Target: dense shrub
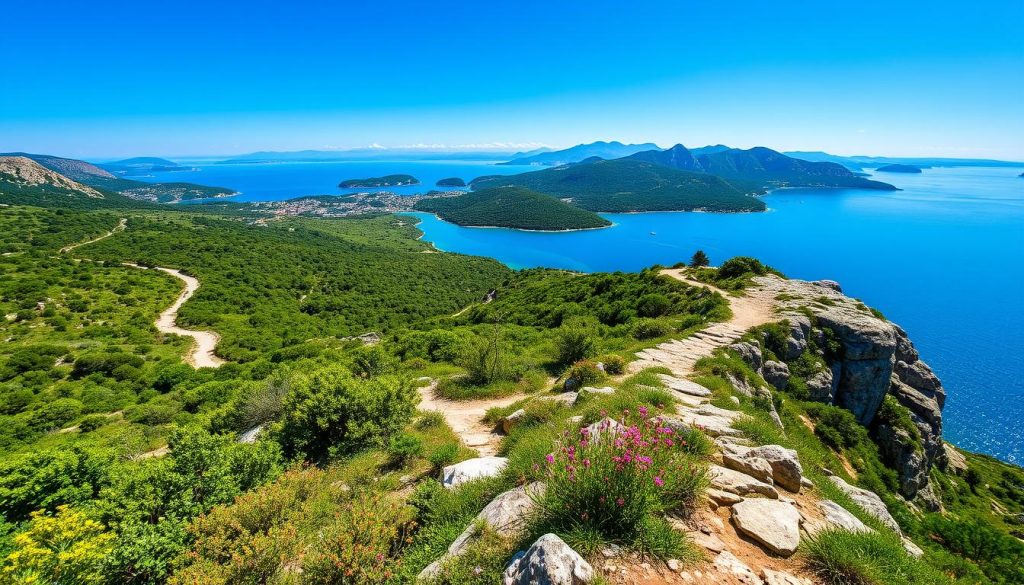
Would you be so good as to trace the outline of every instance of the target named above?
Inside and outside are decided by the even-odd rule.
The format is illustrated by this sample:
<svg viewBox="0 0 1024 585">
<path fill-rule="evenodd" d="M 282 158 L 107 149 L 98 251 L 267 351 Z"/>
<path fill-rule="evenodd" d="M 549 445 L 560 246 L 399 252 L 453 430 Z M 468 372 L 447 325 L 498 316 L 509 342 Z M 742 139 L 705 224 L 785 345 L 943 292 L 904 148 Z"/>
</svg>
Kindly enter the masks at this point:
<svg viewBox="0 0 1024 585">
<path fill-rule="evenodd" d="M 749 274 L 753 275 L 762 276 L 768 273 L 770 269 L 755 258 L 739 256 L 725 261 L 718 270 L 718 277 L 725 279 L 730 279 L 744 276 Z"/>
<path fill-rule="evenodd" d="M 603 380 L 606 376 L 605 372 L 598 368 L 596 363 L 588 360 L 582 360 L 573 364 L 566 373 L 566 380 L 573 380 L 577 389 L 587 385 L 594 384 Z"/>
<path fill-rule="evenodd" d="M 308 458 L 349 454 L 368 446 L 378 444 L 402 428 L 412 416 L 419 398 L 417 392 L 409 382 L 389 375 L 367 380 L 358 379 L 341 366 L 329 366 L 313 372 L 296 374 L 290 381 L 290 387 L 284 403 L 282 420 L 277 433 L 278 438 L 287 455 L 302 455 Z"/>
<path fill-rule="evenodd" d="M 637 319 L 632 323 L 631 330 L 632 336 L 638 340 L 645 340 L 657 338 L 667 335 L 672 332 L 672 328 L 667 324 L 654 319 Z"/>
<path fill-rule="evenodd" d="M 837 450 L 855 447 L 868 439 L 866 430 L 857 422 L 856 417 L 846 409 L 830 405 L 813 403 L 807 405 L 807 411 L 815 423 L 815 434 L 827 444 Z"/>
<path fill-rule="evenodd" d="M 625 359 L 618 355 L 611 354 L 602 357 L 598 360 L 604 365 L 605 372 L 610 375 L 620 375 L 625 373 L 626 363 Z"/>
<path fill-rule="evenodd" d="M 458 457 L 459 451 L 459 445 L 456 443 L 445 443 L 436 448 L 430 455 L 429 459 L 432 465 L 436 469 L 440 469 L 455 462 Z"/>
<path fill-rule="evenodd" d="M 560 364 L 570 364 L 593 356 L 596 351 L 596 341 L 592 332 L 582 324 L 574 323 L 563 326 L 559 331 L 556 340 L 556 361 Z"/>
<path fill-rule="evenodd" d="M 637 313 L 644 317 L 659 317 L 668 314 L 672 309 L 672 301 L 666 296 L 659 293 L 653 293 L 641 296 L 637 303 Z"/>
<path fill-rule="evenodd" d="M 932 538 L 942 542 L 946 549 L 964 558 L 977 563 L 984 573 L 996 583 L 1024 583 L 1024 543 L 995 527 L 983 518 L 975 515 L 959 518 L 950 516 L 930 515 L 925 522 L 925 528 Z"/>
<path fill-rule="evenodd" d="M 422 456 L 424 449 L 423 441 L 417 436 L 406 433 L 401 433 L 392 437 L 388 444 L 388 452 L 389 460 L 395 465 L 404 465 L 416 458 Z"/>
</svg>

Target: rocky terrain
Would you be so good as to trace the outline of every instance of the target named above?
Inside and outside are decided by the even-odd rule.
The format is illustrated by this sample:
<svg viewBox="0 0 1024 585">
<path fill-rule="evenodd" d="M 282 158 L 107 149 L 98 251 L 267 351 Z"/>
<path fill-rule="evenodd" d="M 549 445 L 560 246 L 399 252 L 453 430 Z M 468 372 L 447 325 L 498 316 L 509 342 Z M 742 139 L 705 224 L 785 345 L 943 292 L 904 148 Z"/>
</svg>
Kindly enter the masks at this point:
<svg viewBox="0 0 1024 585">
<path fill-rule="evenodd" d="M 0 156 L 0 175 L 5 175 L 6 179 L 17 185 L 28 186 L 38 186 L 45 185 L 80 193 L 93 198 L 103 198 L 102 194 L 98 191 L 44 167 L 38 163 L 28 158 L 20 156 Z"/>
</svg>

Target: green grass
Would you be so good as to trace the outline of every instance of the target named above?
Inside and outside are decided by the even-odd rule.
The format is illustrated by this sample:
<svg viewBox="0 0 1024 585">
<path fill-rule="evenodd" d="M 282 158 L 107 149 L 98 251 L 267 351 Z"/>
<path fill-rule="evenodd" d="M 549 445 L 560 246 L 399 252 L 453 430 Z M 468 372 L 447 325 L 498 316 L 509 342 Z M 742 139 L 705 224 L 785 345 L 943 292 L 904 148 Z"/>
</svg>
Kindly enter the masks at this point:
<svg viewBox="0 0 1024 585">
<path fill-rule="evenodd" d="M 949 578 L 924 562 L 913 558 L 905 552 L 898 537 L 885 533 L 854 533 L 838 530 L 828 530 L 804 541 L 801 554 L 806 560 L 808 568 L 816 574 L 828 585 L 934 585 L 951 582 Z"/>
</svg>

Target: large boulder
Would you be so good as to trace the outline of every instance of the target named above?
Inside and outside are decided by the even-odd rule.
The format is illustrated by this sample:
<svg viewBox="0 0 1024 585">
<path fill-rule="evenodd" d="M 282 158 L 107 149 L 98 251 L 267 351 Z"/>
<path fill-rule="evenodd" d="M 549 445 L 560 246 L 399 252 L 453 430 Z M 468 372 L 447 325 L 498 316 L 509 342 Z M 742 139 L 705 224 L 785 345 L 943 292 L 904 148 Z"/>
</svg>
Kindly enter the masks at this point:
<svg viewBox="0 0 1024 585">
<path fill-rule="evenodd" d="M 478 479 L 499 476 L 508 464 L 508 458 L 489 456 L 470 459 L 444 467 L 442 471 L 440 481 L 445 488 L 452 489 L 464 483 Z"/>
<path fill-rule="evenodd" d="M 868 514 L 874 517 L 901 536 L 902 532 L 898 524 L 888 510 L 886 506 L 879 496 L 873 492 L 851 485 L 841 478 L 837 476 L 830 476 L 829 479 L 852 500 Z"/>
<path fill-rule="evenodd" d="M 664 374 L 657 374 L 660 380 L 669 389 L 696 397 L 710 397 L 711 391 L 703 386 L 692 381 Z"/>
<path fill-rule="evenodd" d="M 791 375 L 790 369 L 785 363 L 773 360 L 769 360 L 764 363 L 762 371 L 762 375 L 765 380 L 777 390 L 781 390 L 785 388 Z"/>
<path fill-rule="evenodd" d="M 503 585 L 584 585 L 594 580 L 595 573 L 591 565 L 555 534 L 544 534 L 526 550 L 517 553 L 506 568 L 503 577 Z"/>
<path fill-rule="evenodd" d="M 788 557 L 795 552 L 800 542 L 800 513 L 792 504 L 778 500 L 755 498 L 747 499 L 732 506 L 732 519 L 738 530 L 760 543 L 773 553 Z"/>
<path fill-rule="evenodd" d="M 814 534 L 823 529 L 830 528 L 844 530 L 851 532 L 869 532 L 873 530 L 847 510 L 835 502 L 830 500 L 819 500 L 818 506 L 822 514 L 823 525 L 807 523 L 809 533 Z"/>
<path fill-rule="evenodd" d="M 808 391 L 809 399 L 813 401 L 826 402 L 830 403 L 833 401 L 835 388 L 834 381 L 835 380 L 834 373 L 832 368 L 822 368 L 813 374 L 807 377 L 805 381 Z"/>
<path fill-rule="evenodd" d="M 762 352 L 759 346 L 753 343 L 747 342 L 737 342 L 728 347 L 738 354 L 740 358 L 756 372 L 760 372 L 762 365 Z"/>
<path fill-rule="evenodd" d="M 764 445 L 749 450 L 747 454 L 767 461 L 771 468 L 774 483 L 791 492 L 799 493 L 802 485 L 803 470 L 796 451 L 776 445 Z"/>
<path fill-rule="evenodd" d="M 440 576 L 445 563 L 451 559 L 460 555 L 478 538 L 481 526 L 485 524 L 501 534 L 514 537 L 522 532 L 535 509 L 537 501 L 544 491 L 545 485 L 541 483 L 534 483 L 526 486 L 521 486 L 505 492 L 494 498 L 450 545 L 444 555 L 426 567 L 419 575 L 419 580 L 430 580 Z"/>
</svg>

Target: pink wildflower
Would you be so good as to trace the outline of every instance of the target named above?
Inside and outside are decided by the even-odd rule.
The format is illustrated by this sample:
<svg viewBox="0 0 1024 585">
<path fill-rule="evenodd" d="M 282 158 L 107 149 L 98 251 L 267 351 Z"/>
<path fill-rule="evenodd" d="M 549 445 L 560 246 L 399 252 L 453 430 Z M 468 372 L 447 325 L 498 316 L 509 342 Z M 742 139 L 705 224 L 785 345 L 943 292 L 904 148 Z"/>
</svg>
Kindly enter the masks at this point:
<svg viewBox="0 0 1024 585">
<path fill-rule="evenodd" d="M 554 463 L 554 455 L 552 454 L 547 454 L 545 458 L 548 463 L 550 464 Z"/>
<path fill-rule="evenodd" d="M 664 484 L 664 480 L 659 476 L 655 476 L 653 479 L 655 484 L 659 487 L 662 487 Z"/>
<path fill-rule="evenodd" d="M 622 506 L 625 504 L 624 499 L 620 497 L 616 501 L 617 505 L 621 507 Z"/>
</svg>

